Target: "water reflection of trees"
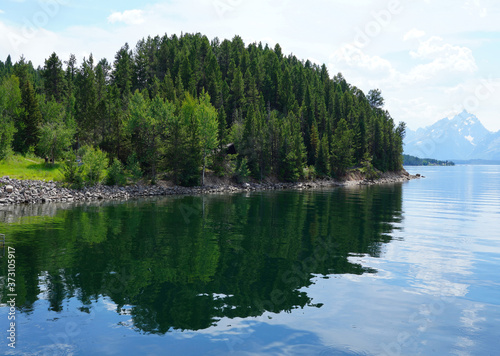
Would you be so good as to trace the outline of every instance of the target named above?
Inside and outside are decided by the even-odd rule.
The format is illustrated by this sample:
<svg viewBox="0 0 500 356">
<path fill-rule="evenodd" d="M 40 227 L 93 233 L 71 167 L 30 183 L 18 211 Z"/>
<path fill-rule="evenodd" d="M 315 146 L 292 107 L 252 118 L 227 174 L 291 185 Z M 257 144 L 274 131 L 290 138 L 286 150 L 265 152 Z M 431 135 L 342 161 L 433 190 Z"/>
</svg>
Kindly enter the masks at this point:
<svg viewBox="0 0 500 356">
<path fill-rule="evenodd" d="M 64 308 L 64 300 L 76 296 L 82 303 L 81 310 L 88 310 L 100 296 L 109 296 L 117 305 L 117 312 L 125 305 L 132 305 L 132 316 L 135 326 L 144 332 L 165 333 L 171 328 L 196 330 L 209 327 L 223 317 L 244 317 L 261 315 L 265 311 L 280 312 L 314 305 L 302 287 L 310 285 L 313 274 L 359 274 L 376 272 L 348 260 L 351 254 L 368 254 L 375 257 L 380 256 L 382 244 L 390 242 L 394 223 L 401 219 L 401 186 L 372 186 L 364 189 L 339 189 L 321 192 L 288 192 L 206 197 L 180 197 L 148 202 L 133 202 L 96 207 L 82 206 L 69 210 L 59 210 L 55 216 L 34 218 L 4 226 L 17 251 L 18 301 L 23 311 L 31 312 L 41 292 L 49 299 L 51 310 L 58 312 Z M 2 263 L 2 276 L 6 273 L 6 259 Z"/>
</svg>

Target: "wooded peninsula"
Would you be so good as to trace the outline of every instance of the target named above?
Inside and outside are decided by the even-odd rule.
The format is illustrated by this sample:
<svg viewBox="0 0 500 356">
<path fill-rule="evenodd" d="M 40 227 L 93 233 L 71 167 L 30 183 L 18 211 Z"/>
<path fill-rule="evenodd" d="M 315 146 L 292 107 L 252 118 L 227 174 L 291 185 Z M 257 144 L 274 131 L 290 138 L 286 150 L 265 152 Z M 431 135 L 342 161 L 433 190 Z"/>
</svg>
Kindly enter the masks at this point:
<svg viewBox="0 0 500 356">
<path fill-rule="evenodd" d="M 0 66 L 0 161 L 13 153 L 44 157 L 48 163 L 61 162 L 65 182 L 75 187 L 100 183 L 121 185 L 143 178 L 154 182 L 158 179 L 167 179 L 178 185 L 191 186 L 203 184 L 206 173 L 239 181 L 272 179 L 285 182 L 331 177 L 342 178 L 350 168 L 357 167 L 367 174 L 402 170 L 405 123 L 396 125 L 388 112 L 383 109 L 384 100 L 378 88 L 365 93 L 347 82 L 340 73 L 331 78 L 326 66 L 298 59 L 292 54 L 285 56 L 278 44 L 273 48 L 258 42 L 246 45 L 238 35 L 231 40 L 210 39 L 200 34 L 183 34 L 141 39 L 132 50 L 127 43 L 118 50 L 112 63 L 105 59 L 97 61 L 91 55 L 79 64 L 73 54 L 66 61 L 53 52 L 45 61 L 44 66 L 36 68 L 23 56 L 14 64 L 10 56 Z"/>
</svg>

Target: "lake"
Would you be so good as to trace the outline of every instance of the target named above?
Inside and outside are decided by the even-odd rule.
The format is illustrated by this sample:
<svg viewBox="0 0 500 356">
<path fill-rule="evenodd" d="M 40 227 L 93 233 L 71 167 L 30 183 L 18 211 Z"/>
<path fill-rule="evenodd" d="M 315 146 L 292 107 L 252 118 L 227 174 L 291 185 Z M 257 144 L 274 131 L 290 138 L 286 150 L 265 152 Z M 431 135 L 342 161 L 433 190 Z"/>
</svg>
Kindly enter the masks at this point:
<svg viewBox="0 0 500 356">
<path fill-rule="evenodd" d="M 427 178 L 398 184 L 303 191 L 256 192 L 229 195 L 189 196 L 72 206 L 63 204 L 8 207 L 0 211 L 0 233 L 6 234 L 7 245 L 1 255 L 2 306 L 0 310 L 1 354 L 50 355 L 498 355 L 500 319 L 500 166 L 457 166 L 453 167 L 408 167 L 410 174 L 421 173 Z M 9 300 L 15 292 L 15 348 L 9 347 Z M 15 248 L 15 291 L 9 291 L 6 278 L 9 271 L 8 247 Z"/>
</svg>

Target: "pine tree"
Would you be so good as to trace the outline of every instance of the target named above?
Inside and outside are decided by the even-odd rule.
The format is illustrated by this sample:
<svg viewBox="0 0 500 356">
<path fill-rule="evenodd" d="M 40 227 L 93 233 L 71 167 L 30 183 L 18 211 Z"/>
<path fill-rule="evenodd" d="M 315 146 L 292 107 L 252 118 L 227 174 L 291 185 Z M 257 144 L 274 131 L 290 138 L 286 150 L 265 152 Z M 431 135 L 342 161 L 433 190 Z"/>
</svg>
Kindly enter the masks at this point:
<svg viewBox="0 0 500 356">
<path fill-rule="evenodd" d="M 37 145 L 39 141 L 40 135 L 39 127 L 42 122 L 42 117 L 32 83 L 27 78 L 21 85 L 21 105 L 22 111 L 15 123 L 16 129 L 17 131 L 14 136 L 14 150 L 23 154 L 27 153 L 30 148 L 34 149 Z"/>
<path fill-rule="evenodd" d="M 234 77 L 231 84 L 230 102 L 230 106 L 233 112 L 236 109 L 240 110 L 244 107 L 245 103 L 245 87 L 243 77 L 241 72 L 238 67 L 234 73 Z"/>
<path fill-rule="evenodd" d="M 310 139 L 310 150 L 309 155 L 308 164 L 315 164 L 316 160 L 317 160 L 320 144 L 319 134 L 315 120 L 312 125 Z"/>
<path fill-rule="evenodd" d="M 0 86 L 0 160 L 5 159 L 11 151 L 12 142 L 16 131 L 15 123 L 22 111 L 21 102 L 22 104 L 22 98 L 21 91 L 19 87 L 19 80 L 16 76 L 12 75 L 4 79 Z"/>
<path fill-rule="evenodd" d="M 200 167 L 200 163 L 202 159 L 201 140 L 201 136 L 199 118 L 196 112 L 197 108 L 197 104 L 194 98 L 188 93 L 186 93 L 185 98 L 182 104 L 180 115 L 186 131 L 186 150 L 183 154 L 184 160 L 183 159 L 182 170 L 180 180 L 181 184 L 189 186 L 199 185 L 200 175 L 201 177 Z"/>
<path fill-rule="evenodd" d="M 66 99 L 70 98 L 74 93 L 74 84 L 76 76 L 77 71 L 76 64 L 76 58 L 74 54 L 71 54 L 69 60 L 65 61 L 66 67 L 65 76 L 65 80 L 67 87 L 67 94 Z"/>
<path fill-rule="evenodd" d="M 78 124 L 77 137 L 80 142 L 94 145 L 98 144 L 97 129 L 98 122 L 97 119 L 97 108 L 98 104 L 96 88 L 96 81 L 93 61 L 93 57 L 91 54 L 88 60 L 84 59 L 81 68 L 77 74 L 76 79 L 76 84 L 78 89 L 76 93 L 76 120 Z"/>
<path fill-rule="evenodd" d="M 297 179 L 302 177 L 306 162 L 307 158 L 306 148 L 304 142 L 300 127 L 300 123 L 298 119 L 294 117 L 292 112 L 289 116 L 291 124 L 293 139 L 293 147 L 294 155 L 293 153 L 294 167 L 293 169 L 296 173 Z"/>
<path fill-rule="evenodd" d="M 204 90 L 199 99 L 196 110 L 196 114 L 199 124 L 200 129 L 201 147 L 203 159 L 202 180 L 202 185 L 204 185 L 205 179 L 205 171 L 207 164 L 207 157 L 213 153 L 213 150 L 218 146 L 218 129 L 217 110 L 211 105 L 209 96 Z"/>
<path fill-rule="evenodd" d="M 42 77 L 44 80 L 45 95 L 46 93 L 47 100 L 55 99 L 57 102 L 61 102 L 65 97 L 66 85 L 66 81 L 64 77 L 64 72 L 62 68 L 62 63 L 55 52 L 45 61 L 45 65 L 42 73 Z"/>
<path fill-rule="evenodd" d="M 289 113 L 288 117 L 283 122 L 281 133 L 280 162 L 280 167 L 278 177 L 283 181 L 296 181 L 303 175 L 304 163 L 306 155 L 302 137 L 300 131 L 300 126 L 293 113 Z"/>
<path fill-rule="evenodd" d="M 164 99 L 174 102 L 176 99 L 176 94 L 174 85 L 169 68 L 164 76 L 164 80 L 161 87 L 161 91 L 163 95 Z"/>
<path fill-rule="evenodd" d="M 112 74 L 112 81 L 119 89 L 122 97 L 128 97 L 131 93 L 132 88 L 133 66 L 132 53 L 129 48 L 129 45 L 126 43 L 117 53 L 115 56 L 114 66 L 114 70 Z"/>
<path fill-rule="evenodd" d="M 184 99 L 184 92 L 185 94 L 183 82 L 181 75 L 181 72 L 179 71 L 175 81 L 175 96 L 180 104 Z"/>
<path fill-rule="evenodd" d="M 136 91 L 132 97 L 130 103 L 130 116 L 128 124 L 128 129 L 131 135 L 137 156 L 142 164 L 151 175 L 153 181 L 156 180 L 157 169 L 159 162 L 169 123 L 174 115 L 174 107 L 172 103 L 166 102 L 158 95 L 151 100 L 141 92 Z"/>
<path fill-rule="evenodd" d="M 381 93 L 380 89 L 373 89 L 375 90 L 370 90 L 368 94 L 367 99 L 371 107 L 378 109 L 382 108 L 384 104 L 384 100 L 381 94 Z"/>
<path fill-rule="evenodd" d="M 317 158 L 316 161 L 315 167 L 316 171 L 319 176 L 328 176 L 330 172 L 329 165 L 330 156 L 329 153 L 328 141 L 326 135 L 323 135 L 319 145 Z"/>
<path fill-rule="evenodd" d="M 289 111 L 294 110 L 295 98 L 293 91 L 293 86 L 290 71 L 288 67 L 286 67 L 283 76 L 282 80 L 280 82 L 279 92 L 280 106 L 280 111 L 287 115 Z"/>
<path fill-rule="evenodd" d="M 178 115 L 172 115 L 168 120 L 168 125 L 165 154 L 167 170 L 170 174 L 171 178 L 175 184 L 180 184 L 184 182 L 183 176 L 183 172 L 185 161 L 185 157 L 187 153 L 187 137 L 186 126 L 185 126 L 182 118 Z"/>
<path fill-rule="evenodd" d="M 330 167 L 332 176 L 342 177 L 353 162 L 353 157 L 354 151 L 352 147 L 353 135 L 352 130 L 349 129 L 347 122 L 343 118 L 339 122 L 332 139 L 331 146 L 331 152 Z"/>
</svg>

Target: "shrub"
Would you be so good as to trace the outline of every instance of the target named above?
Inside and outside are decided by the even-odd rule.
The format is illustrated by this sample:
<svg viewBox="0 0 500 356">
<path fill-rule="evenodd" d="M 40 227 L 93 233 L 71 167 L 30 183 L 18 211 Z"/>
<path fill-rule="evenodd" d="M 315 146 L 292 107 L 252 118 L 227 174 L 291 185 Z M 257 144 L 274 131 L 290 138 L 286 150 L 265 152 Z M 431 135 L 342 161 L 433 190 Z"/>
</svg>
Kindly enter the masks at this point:
<svg viewBox="0 0 500 356">
<path fill-rule="evenodd" d="M 184 168 L 181 172 L 179 179 L 179 184 L 182 186 L 190 187 L 199 185 L 200 181 L 200 169 L 192 164 L 186 164 Z"/>
<path fill-rule="evenodd" d="M 361 172 L 364 173 L 366 179 L 376 179 L 380 178 L 380 173 L 373 165 L 369 159 L 365 159 L 361 164 L 362 165 Z"/>
<path fill-rule="evenodd" d="M 317 177 L 317 175 L 315 167 L 312 165 L 304 169 L 304 176 L 305 180 L 310 180 L 314 181 Z"/>
<path fill-rule="evenodd" d="M 126 170 L 128 174 L 129 174 L 134 182 L 138 181 L 143 175 L 140 165 L 137 159 L 135 152 L 128 157 L 127 161 Z"/>
<path fill-rule="evenodd" d="M 77 158 L 76 153 L 70 152 L 66 157 L 64 164 L 60 167 L 64 178 L 64 182 L 68 183 L 71 187 L 79 189 L 83 187 L 84 183 L 84 169 L 80 162 Z"/>
<path fill-rule="evenodd" d="M 88 185 L 95 185 L 101 182 L 102 176 L 103 171 L 106 169 L 108 160 L 105 153 L 98 148 L 90 146 L 85 148 L 85 152 L 82 158 L 84 169 L 86 181 Z"/>
<path fill-rule="evenodd" d="M 15 131 L 14 124 L 7 121 L 0 125 L 0 161 L 8 157 L 12 153 L 11 144 L 12 143 Z"/>
<path fill-rule="evenodd" d="M 247 157 L 243 157 L 239 162 L 236 169 L 235 176 L 238 183 L 243 183 L 248 181 L 248 178 L 250 174 L 250 171 L 248 167 Z"/>
<path fill-rule="evenodd" d="M 126 182 L 123 166 L 121 162 L 116 157 L 108 170 L 105 182 L 106 185 L 111 185 L 109 186 L 118 185 L 124 185 Z"/>
</svg>

